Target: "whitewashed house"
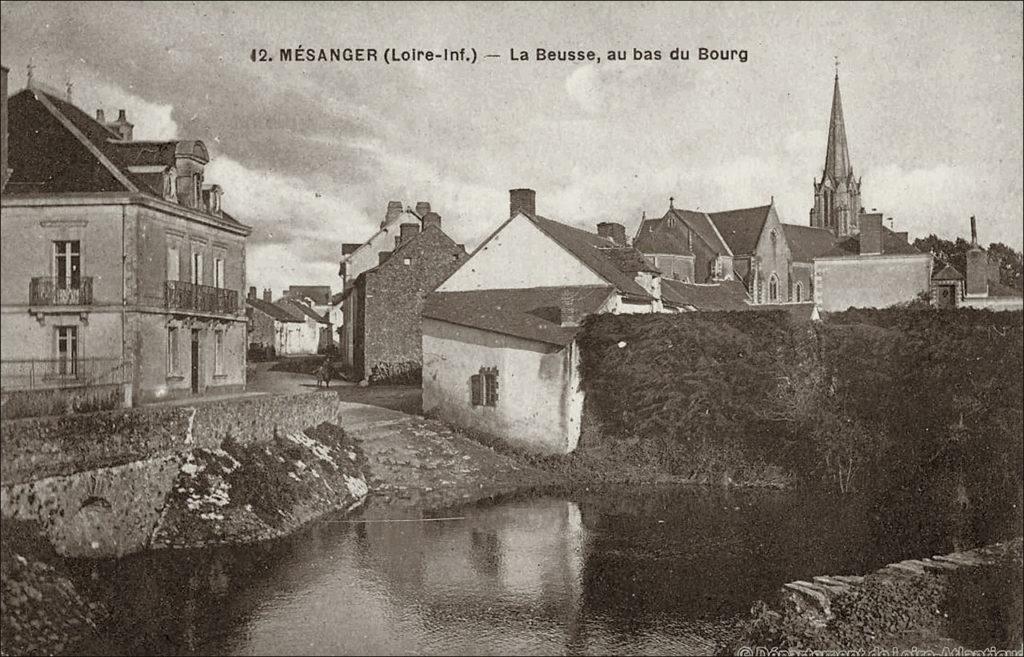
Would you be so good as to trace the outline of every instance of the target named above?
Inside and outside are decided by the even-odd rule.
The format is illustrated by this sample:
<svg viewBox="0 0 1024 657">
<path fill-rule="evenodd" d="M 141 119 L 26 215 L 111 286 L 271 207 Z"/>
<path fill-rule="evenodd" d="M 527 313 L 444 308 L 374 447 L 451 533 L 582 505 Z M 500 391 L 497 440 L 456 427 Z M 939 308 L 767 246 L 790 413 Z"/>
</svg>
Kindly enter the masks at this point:
<svg viewBox="0 0 1024 657">
<path fill-rule="evenodd" d="M 642 254 L 626 244 L 624 228 L 620 224 L 602 223 L 595 234 L 536 215 L 534 190 L 519 189 L 510 191 L 510 217 L 481 244 L 467 260 L 428 297 L 423 312 L 423 409 L 456 424 L 490 434 L 523 448 L 544 453 L 569 453 L 576 447 L 580 434 L 583 397 L 579 384 L 579 356 L 576 337 L 581 319 L 591 313 L 662 313 L 661 274 Z"/>
</svg>

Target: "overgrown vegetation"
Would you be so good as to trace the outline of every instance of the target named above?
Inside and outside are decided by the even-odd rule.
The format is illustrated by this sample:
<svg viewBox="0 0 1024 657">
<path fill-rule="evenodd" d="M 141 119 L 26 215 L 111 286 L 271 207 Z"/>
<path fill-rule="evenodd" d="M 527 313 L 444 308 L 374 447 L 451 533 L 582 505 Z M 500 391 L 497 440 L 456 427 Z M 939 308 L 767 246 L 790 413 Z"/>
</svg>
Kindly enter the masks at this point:
<svg viewBox="0 0 1024 657">
<path fill-rule="evenodd" d="M 417 361 L 401 361 L 399 362 L 378 362 L 372 368 L 368 379 L 370 384 L 412 385 L 421 383 L 421 363 Z"/>
<path fill-rule="evenodd" d="M 823 323 L 799 323 L 783 312 L 706 313 L 679 315 L 598 315 L 588 318 L 581 339 L 583 385 L 597 431 L 584 432 L 581 451 L 646 454 L 647 464 L 667 473 L 706 479 L 738 481 L 775 466 L 794 474 L 804 482 L 840 492 L 861 491 L 880 497 L 908 493 L 970 509 L 971 522 L 1020 528 L 1020 518 L 1007 515 L 1015 502 L 1020 509 L 1024 445 L 1022 441 L 1022 352 L 1024 348 L 1021 313 L 997 313 L 967 309 L 951 312 L 912 307 L 886 310 L 853 310 L 828 316 Z"/>
</svg>

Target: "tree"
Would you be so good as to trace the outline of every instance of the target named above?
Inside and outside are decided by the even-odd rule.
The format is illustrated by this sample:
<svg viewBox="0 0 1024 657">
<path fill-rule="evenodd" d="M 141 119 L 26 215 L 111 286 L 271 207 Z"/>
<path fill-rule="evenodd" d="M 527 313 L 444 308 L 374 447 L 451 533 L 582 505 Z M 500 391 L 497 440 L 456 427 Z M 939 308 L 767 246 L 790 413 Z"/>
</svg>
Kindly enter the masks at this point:
<svg viewBox="0 0 1024 657">
<path fill-rule="evenodd" d="M 1014 250 L 1010 247 L 1002 243 L 991 243 L 988 249 L 989 254 L 993 261 L 998 263 L 999 275 L 999 282 L 1019 290 L 1024 288 L 1024 278 L 1022 278 L 1022 257 L 1022 253 Z"/>
<path fill-rule="evenodd" d="M 950 264 L 964 274 L 966 269 L 966 254 L 971 246 L 970 242 L 960 237 L 953 241 L 942 239 L 931 233 L 928 237 L 915 239 L 912 245 L 920 251 L 933 253 L 934 258 L 933 273 Z M 1022 253 L 1002 243 L 991 243 L 988 248 L 989 257 L 998 265 L 998 283 L 1018 289 L 1024 289 L 1024 279 L 1022 279 Z"/>
</svg>

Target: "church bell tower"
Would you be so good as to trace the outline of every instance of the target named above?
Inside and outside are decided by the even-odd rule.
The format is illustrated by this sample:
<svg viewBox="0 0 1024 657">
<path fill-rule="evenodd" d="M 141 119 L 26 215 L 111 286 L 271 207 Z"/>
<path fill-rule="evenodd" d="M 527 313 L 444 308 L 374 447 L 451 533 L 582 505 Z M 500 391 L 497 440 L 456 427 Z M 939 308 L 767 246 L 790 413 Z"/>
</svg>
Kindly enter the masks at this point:
<svg viewBox="0 0 1024 657">
<path fill-rule="evenodd" d="M 860 191 L 861 181 L 854 176 L 850 160 L 842 108 L 837 64 L 825 162 L 821 181 L 814 180 L 814 205 L 810 212 L 810 226 L 831 230 L 838 238 L 859 232 L 859 215 L 862 209 Z"/>
</svg>

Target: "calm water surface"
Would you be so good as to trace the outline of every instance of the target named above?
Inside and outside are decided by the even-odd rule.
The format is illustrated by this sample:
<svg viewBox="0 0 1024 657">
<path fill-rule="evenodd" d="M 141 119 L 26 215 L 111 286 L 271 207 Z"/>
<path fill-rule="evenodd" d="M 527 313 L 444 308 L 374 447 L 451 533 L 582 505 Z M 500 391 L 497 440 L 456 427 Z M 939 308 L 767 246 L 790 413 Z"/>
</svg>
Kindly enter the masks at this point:
<svg viewBox="0 0 1024 657">
<path fill-rule="evenodd" d="M 110 602 L 115 618 L 103 643 L 87 649 L 108 654 L 699 654 L 714 648 L 756 599 L 772 594 L 784 582 L 820 574 L 862 573 L 895 559 L 937 553 L 949 547 L 941 528 L 913 524 L 910 513 L 883 520 L 845 500 L 805 499 L 794 493 L 741 492 L 687 488 L 628 493 L 615 489 L 487 503 L 432 515 L 459 519 L 419 521 L 424 516 L 411 509 L 402 522 L 382 522 L 372 507 L 362 517 L 330 518 L 287 540 L 259 547 L 152 553 L 98 566 L 89 582 Z"/>
</svg>

